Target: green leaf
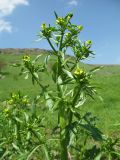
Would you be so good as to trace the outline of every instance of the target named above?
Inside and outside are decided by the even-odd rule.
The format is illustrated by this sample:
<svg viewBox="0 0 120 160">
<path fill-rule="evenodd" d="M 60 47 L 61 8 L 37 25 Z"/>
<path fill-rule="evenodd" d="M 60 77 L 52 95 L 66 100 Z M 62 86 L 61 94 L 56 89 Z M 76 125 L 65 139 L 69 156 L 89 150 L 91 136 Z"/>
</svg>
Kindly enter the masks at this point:
<svg viewBox="0 0 120 160">
<path fill-rule="evenodd" d="M 72 89 L 68 91 L 65 96 L 67 96 L 72 97 L 73 95 L 74 90 Z"/>
<path fill-rule="evenodd" d="M 79 108 L 81 106 L 85 103 L 86 99 L 85 98 L 80 100 L 79 101 L 75 106 L 75 108 Z"/>
<path fill-rule="evenodd" d="M 12 145 L 15 150 L 20 151 L 20 148 L 14 143 L 12 143 Z"/>
<path fill-rule="evenodd" d="M 7 149 L 4 153 L 0 159 L 1 160 L 5 160 L 6 158 L 5 157 L 10 154 L 10 151 Z"/>
<path fill-rule="evenodd" d="M 25 74 L 27 75 L 24 77 L 26 81 L 29 77 L 29 74 Z"/>
<path fill-rule="evenodd" d="M 120 153 L 119 153 L 116 151 L 112 151 L 112 153 L 116 155 L 119 159 L 120 157 Z"/>
<path fill-rule="evenodd" d="M 101 141 L 102 139 L 102 132 L 96 127 L 95 126 L 90 124 L 90 123 L 86 124 L 80 124 L 81 128 L 82 127 L 91 135 L 93 139 L 97 141 Z"/>
<path fill-rule="evenodd" d="M 45 154 L 45 160 L 50 160 L 50 158 L 46 147 L 44 146 L 42 147 Z"/>
<path fill-rule="evenodd" d="M 50 38 L 57 46 L 59 42 L 59 40 L 58 42 L 56 37 L 56 41 L 54 38 Z"/>
<path fill-rule="evenodd" d="M 60 100 L 58 100 L 54 103 L 53 108 L 55 110 L 57 110 L 59 106 Z"/>
<path fill-rule="evenodd" d="M 54 10 L 54 13 L 57 20 L 58 16 L 56 12 Z"/>
<path fill-rule="evenodd" d="M 28 131 L 26 139 L 29 140 L 30 140 L 31 136 L 31 132 L 29 131 Z"/>
<path fill-rule="evenodd" d="M 29 115 L 25 112 L 24 111 L 25 121 L 28 122 L 29 120 Z"/>
<path fill-rule="evenodd" d="M 33 149 L 30 153 L 27 158 L 27 160 L 30 160 L 31 157 L 34 153 L 41 145 L 39 145 Z"/>
<path fill-rule="evenodd" d="M 38 60 L 42 55 L 43 54 L 38 55 L 32 62 L 33 63 L 37 62 Z"/>
<path fill-rule="evenodd" d="M 64 115 L 63 116 L 60 116 L 60 125 L 63 130 L 66 127 L 66 119 L 64 118 Z M 64 114 L 64 113 L 63 113 Z M 64 131 L 63 132 L 64 132 Z"/>
<path fill-rule="evenodd" d="M 10 64 L 10 66 L 16 67 L 20 67 L 22 65 L 19 63 L 12 63 L 14 64 Z"/>
<path fill-rule="evenodd" d="M 101 159 L 103 155 L 102 151 L 101 153 L 100 153 L 96 156 L 94 160 L 101 160 Z"/>
<path fill-rule="evenodd" d="M 46 106 L 50 109 L 52 109 L 53 105 L 53 101 L 49 94 L 46 92 L 44 93 L 46 104 Z"/>
<path fill-rule="evenodd" d="M 33 74 L 36 79 L 39 79 L 39 77 L 37 73 L 35 71 Z"/>
<path fill-rule="evenodd" d="M 60 86 L 62 84 L 62 80 L 60 76 L 59 76 L 57 81 Z"/>
<path fill-rule="evenodd" d="M 73 79 L 74 78 L 72 74 L 72 73 L 65 69 L 63 69 L 64 72 L 68 77 Z"/>
<path fill-rule="evenodd" d="M 72 132 L 71 132 L 69 144 L 69 147 L 73 145 L 75 140 L 75 134 Z"/>
<path fill-rule="evenodd" d="M 101 69 L 102 67 L 103 69 L 103 66 L 100 66 L 96 67 L 90 70 L 90 71 L 88 72 L 93 73 Z"/>
<path fill-rule="evenodd" d="M 45 66 L 48 64 L 49 58 L 50 60 L 51 55 L 47 55 L 45 58 L 44 62 Z"/>
<path fill-rule="evenodd" d="M 56 61 L 52 67 L 52 77 L 54 82 L 56 83 L 57 80 L 58 70 L 57 66 L 58 64 Z"/>
<path fill-rule="evenodd" d="M 33 86 L 35 84 L 35 80 L 33 76 L 32 78 L 32 80 Z"/>
<path fill-rule="evenodd" d="M 66 80 L 65 80 L 60 84 L 62 85 L 69 84 L 73 84 L 74 82 L 74 80 L 70 78 L 66 78 Z"/>
<path fill-rule="evenodd" d="M 71 57 L 67 58 L 66 58 L 63 63 L 64 66 L 65 64 L 70 62 L 69 59 L 70 61 Z"/>
<path fill-rule="evenodd" d="M 22 123 L 24 122 L 19 119 L 21 118 L 16 117 L 14 118 L 17 122 Z"/>
<path fill-rule="evenodd" d="M 54 35 L 56 39 L 56 42 L 55 42 L 58 47 L 58 45 L 59 44 L 61 37 L 61 35 Z"/>
<path fill-rule="evenodd" d="M 86 99 L 83 92 L 81 92 L 80 97 L 77 104 L 76 103 L 75 108 L 77 108 L 84 104 L 86 100 Z"/>
</svg>

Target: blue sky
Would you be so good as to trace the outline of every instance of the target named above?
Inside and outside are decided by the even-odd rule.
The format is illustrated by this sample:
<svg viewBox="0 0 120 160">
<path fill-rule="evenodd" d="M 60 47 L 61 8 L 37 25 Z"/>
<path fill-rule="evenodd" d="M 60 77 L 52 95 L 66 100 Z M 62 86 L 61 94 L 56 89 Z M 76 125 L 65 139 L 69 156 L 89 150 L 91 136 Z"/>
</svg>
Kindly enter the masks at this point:
<svg viewBox="0 0 120 160">
<path fill-rule="evenodd" d="M 48 44 L 45 41 L 35 42 L 36 38 L 37 39 L 36 35 L 40 28 L 41 24 L 45 22 L 49 24 L 49 23 L 54 24 L 55 19 L 53 14 L 54 10 L 61 16 L 65 15 L 69 12 L 73 12 L 74 16 L 72 22 L 78 25 L 83 25 L 84 27 L 83 31 L 81 32 L 80 39 L 83 41 L 88 39 L 92 40 L 93 44 L 92 50 L 96 53 L 95 59 L 90 59 L 89 63 L 104 64 L 120 64 L 120 0 L 0 0 L 0 48 L 39 48 L 50 49 Z"/>
</svg>

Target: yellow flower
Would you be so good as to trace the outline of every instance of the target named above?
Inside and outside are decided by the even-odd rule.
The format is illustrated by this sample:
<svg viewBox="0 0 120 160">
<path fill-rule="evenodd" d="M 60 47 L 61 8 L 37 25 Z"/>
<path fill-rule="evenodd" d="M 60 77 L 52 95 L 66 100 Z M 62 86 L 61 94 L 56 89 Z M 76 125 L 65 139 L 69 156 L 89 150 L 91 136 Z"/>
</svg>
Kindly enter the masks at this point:
<svg viewBox="0 0 120 160">
<path fill-rule="evenodd" d="M 25 55 L 24 57 L 23 55 L 23 61 L 25 62 L 29 62 L 30 60 L 30 56 Z"/>
<path fill-rule="evenodd" d="M 59 24 L 63 24 L 64 23 L 64 19 L 62 17 L 58 17 L 56 20 L 57 23 Z"/>
<path fill-rule="evenodd" d="M 76 75 L 80 75 L 84 73 L 84 71 L 78 67 L 77 68 L 74 73 Z"/>
</svg>

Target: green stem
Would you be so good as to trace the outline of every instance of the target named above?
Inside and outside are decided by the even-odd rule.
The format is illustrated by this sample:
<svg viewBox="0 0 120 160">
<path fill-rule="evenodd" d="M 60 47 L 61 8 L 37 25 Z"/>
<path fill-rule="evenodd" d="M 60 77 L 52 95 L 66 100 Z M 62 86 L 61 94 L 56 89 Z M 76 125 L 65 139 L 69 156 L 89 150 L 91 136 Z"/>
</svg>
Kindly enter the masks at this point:
<svg viewBox="0 0 120 160">
<path fill-rule="evenodd" d="M 65 127 L 63 127 L 63 125 L 64 123 L 66 127 L 66 121 L 64 115 L 65 108 L 61 106 L 63 106 L 63 104 L 59 104 L 58 120 L 59 125 L 58 123 L 59 126 L 60 124 L 60 138 L 61 152 L 61 160 L 68 160 L 68 155 L 67 146 L 68 142 L 67 144 L 67 139 L 66 134 Z M 62 79 L 62 67 L 61 58 L 62 57 L 58 56 L 58 77 L 59 75 Z M 63 97 L 61 87 L 57 82 L 58 97 L 62 99 L 62 95 Z"/>
<path fill-rule="evenodd" d="M 70 153 L 68 151 L 68 147 L 70 140 L 70 132 L 71 132 L 67 126 L 65 128 L 61 129 L 60 135 L 61 145 L 61 160 L 69 160 L 70 158 Z"/>
<path fill-rule="evenodd" d="M 65 104 L 59 104 L 58 120 L 58 124 L 60 127 L 60 137 L 61 153 L 61 160 L 68 160 L 68 148 L 67 148 L 69 144 L 70 138 L 70 132 L 68 128 L 67 127 L 68 123 L 71 123 L 72 121 L 72 117 L 70 116 L 71 117 L 69 122 L 69 119 L 66 119 L 65 107 L 61 107 Z M 58 73 L 57 78 L 60 77 L 61 77 L 61 80 L 63 75 L 62 74 L 62 67 L 63 69 L 62 63 L 62 59 L 61 55 L 57 55 L 58 61 Z M 57 82 L 58 97 L 61 98 L 62 101 L 63 93 L 62 95 L 61 85 L 58 83 Z M 61 52 L 62 50 L 62 45 L 64 33 L 64 31 L 61 31 L 61 38 L 60 42 L 59 51 L 57 52 Z M 51 45 L 49 39 L 48 41 L 55 53 L 56 53 L 56 52 L 53 46 Z"/>
<path fill-rule="evenodd" d="M 20 131 L 21 125 L 20 127 L 20 122 L 16 121 L 16 119 L 14 119 L 16 128 L 17 130 L 17 141 L 19 145 L 22 145 L 21 136 Z M 17 117 L 20 118 L 20 114 L 17 110 Z"/>
<path fill-rule="evenodd" d="M 68 160 L 68 152 L 66 144 L 65 139 L 63 140 L 61 140 L 61 160 Z"/>
<path fill-rule="evenodd" d="M 75 95 L 73 100 L 72 107 L 74 107 L 79 96 L 80 91 L 81 87 L 82 86 L 79 86 L 77 91 Z"/>
<path fill-rule="evenodd" d="M 59 51 L 62 51 L 62 44 L 64 33 L 64 31 L 61 32 L 61 37 L 60 44 Z"/>
<path fill-rule="evenodd" d="M 38 84 L 43 90 L 44 88 L 44 87 L 34 75 L 30 68 L 28 66 L 28 69 L 30 72 L 32 76 L 33 78 L 34 76 L 34 78 Z"/>
<path fill-rule="evenodd" d="M 47 40 L 51 47 L 55 53 L 55 55 L 57 55 L 57 51 L 56 50 L 52 44 L 49 38 L 47 38 Z"/>
<path fill-rule="evenodd" d="M 18 124 L 16 124 L 17 130 L 17 140 L 19 145 L 22 145 L 21 138 L 20 130 L 20 126 L 19 122 L 15 122 Z"/>
</svg>

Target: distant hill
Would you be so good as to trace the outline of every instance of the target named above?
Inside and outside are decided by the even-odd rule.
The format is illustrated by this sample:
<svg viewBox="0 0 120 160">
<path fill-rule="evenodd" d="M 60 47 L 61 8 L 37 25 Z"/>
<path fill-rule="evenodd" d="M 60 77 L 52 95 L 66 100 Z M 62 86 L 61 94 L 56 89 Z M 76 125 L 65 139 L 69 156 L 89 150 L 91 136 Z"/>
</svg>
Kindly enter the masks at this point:
<svg viewBox="0 0 120 160">
<path fill-rule="evenodd" d="M 0 54 L 26 54 L 24 53 L 29 54 L 34 54 L 47 53 L 51 51 L 49 50 L 42 49 L 36 48 L 1 48 L 0 50 Z"/>
</svg>

